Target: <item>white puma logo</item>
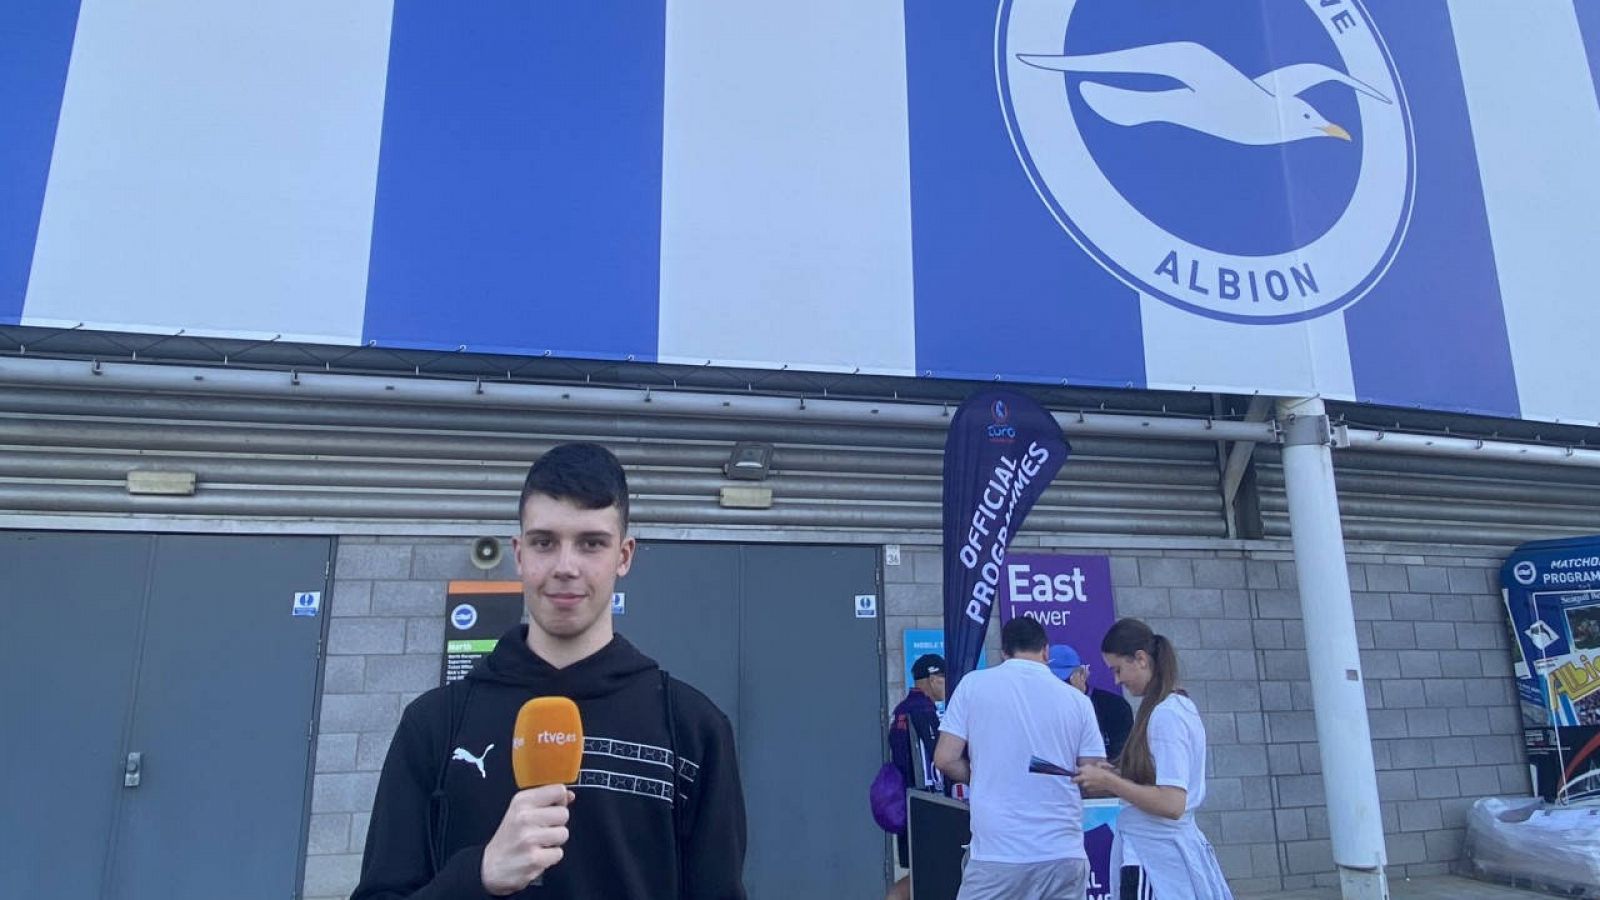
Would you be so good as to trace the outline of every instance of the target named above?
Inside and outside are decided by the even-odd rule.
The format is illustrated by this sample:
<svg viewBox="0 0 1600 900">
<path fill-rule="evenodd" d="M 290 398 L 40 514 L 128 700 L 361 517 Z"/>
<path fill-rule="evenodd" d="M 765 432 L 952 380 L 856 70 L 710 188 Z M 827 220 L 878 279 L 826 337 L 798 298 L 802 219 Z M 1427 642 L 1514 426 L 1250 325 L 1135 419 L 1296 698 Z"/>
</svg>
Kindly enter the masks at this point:
<svg viewBox="0 0 1600 900">
<path fill-rule="evenodd" d="M 452 761 L 466 761 L 476 766 L 481 776 L 486 779 L 486 772 L 484 766 L 484 760 L 495 745 L 491 743 L 485 749 L 481 755 L 474 755 L 464 748 L 459 747 L 454 750 Z"/>
</svg>

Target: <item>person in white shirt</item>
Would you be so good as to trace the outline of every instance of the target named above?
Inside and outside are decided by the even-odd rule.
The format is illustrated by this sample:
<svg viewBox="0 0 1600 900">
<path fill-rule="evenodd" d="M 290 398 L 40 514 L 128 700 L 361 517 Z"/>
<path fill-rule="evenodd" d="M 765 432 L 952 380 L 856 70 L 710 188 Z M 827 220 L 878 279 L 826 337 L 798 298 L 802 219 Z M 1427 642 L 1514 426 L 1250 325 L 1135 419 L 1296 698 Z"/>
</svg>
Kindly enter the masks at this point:
<svg viewBox="0 0 1600 900">
<path fill-rule="evenodd" d="M 1112 851 L 1112 900 L 1233 900 L 1212 848 L 1195 823 L 1194 814 L 1205 798 L 1206 735 L 1196 706 L 1178 686 L 1178 660 L 1172 643 L 1140 620 L 1124 618 L 1115 623 L 1101 643 L 1102 655 L 1120 685 L 1142 699 L 1132 730 L 1117 762 L 1120 772 L 1098 767 L 1082 769 L 1074 779 L 1084 790 L 1113 793 L 1123 801 Z"/>
<path fill-rule="evenodd" d="M 972 842 L 957 900 L 1033 900 L 1084 900 L 1090 868 L 1083 845 L 1081 792 L 1070 780 L 1071 770 L 1105 764 L 1103 742 L 1090 700 L 1057 678 L 1047 666 L 1048 638 L 1041 624 L 1030 618 L 1016 618 L 1001 628 L 1003 664 L 968 674 L 960 682 L 947 706 L 934 756 L 935 766 L 951 781 L 970 784 Z"/>
</svg>

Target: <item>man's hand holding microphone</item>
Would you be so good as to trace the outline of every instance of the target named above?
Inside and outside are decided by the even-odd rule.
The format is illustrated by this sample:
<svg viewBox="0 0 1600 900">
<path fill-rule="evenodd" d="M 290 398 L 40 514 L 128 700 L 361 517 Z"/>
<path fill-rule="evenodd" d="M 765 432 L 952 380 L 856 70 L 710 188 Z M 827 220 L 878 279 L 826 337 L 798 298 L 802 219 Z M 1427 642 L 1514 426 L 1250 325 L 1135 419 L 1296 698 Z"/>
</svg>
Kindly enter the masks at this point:
<svg viewBox="0 0 1600 900">
<path fill-rule="evenodd" d="M 568 836 L 568 806 L 576 797 L 566 786 L 578 780 L 583 754 L 583 732 L 578 708 L 568 697 L 538 697 L 525 702 L 518 715 L 512 743 L 512 763 L 519 791 L 513 798 L 497 830 L 484 850 L 481 871 L 483 885 L 492 896 L 510 895 L 538 881 L 544 872 L 561 861 Z"/>
</svg>

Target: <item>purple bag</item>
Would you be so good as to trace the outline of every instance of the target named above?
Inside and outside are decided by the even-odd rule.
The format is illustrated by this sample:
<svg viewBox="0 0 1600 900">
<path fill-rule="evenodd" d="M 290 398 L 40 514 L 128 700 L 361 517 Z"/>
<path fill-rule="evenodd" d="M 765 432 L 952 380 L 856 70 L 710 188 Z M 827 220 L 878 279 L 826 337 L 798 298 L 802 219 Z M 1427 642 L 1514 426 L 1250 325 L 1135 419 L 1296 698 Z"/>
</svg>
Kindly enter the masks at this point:
<svg viewBox="0 0 1600 900">
<path fill-rule="evenodd" d="M 897 834 L 905 832 L 907 824 L 907 811 L 906 788 L 903 775 L 892 761 L 884 763 L 873 780 L 869 790 L 870 805 L 875 822 L 886 832 Z"/>
</svg>

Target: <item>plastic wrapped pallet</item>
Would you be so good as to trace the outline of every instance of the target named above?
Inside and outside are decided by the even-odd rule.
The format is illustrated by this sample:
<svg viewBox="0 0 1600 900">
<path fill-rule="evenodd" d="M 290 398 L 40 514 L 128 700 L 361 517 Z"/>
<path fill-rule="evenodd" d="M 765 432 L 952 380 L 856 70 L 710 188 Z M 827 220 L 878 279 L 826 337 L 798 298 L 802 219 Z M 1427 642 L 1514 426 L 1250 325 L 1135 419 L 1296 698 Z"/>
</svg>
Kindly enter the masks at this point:
<svg viewBox="0 0 1600 900">
<path fill-rule="evenodd" d="M 1470 811 L 1465 844 L 1465 862 L 1469 875 L 1490 880 L 1543 889 L 1573 897 L 1600 898 L 1600 805 L 1556 806 L 1537 798 L 1489 798 L 1477 800 Z"/>
</svg>

